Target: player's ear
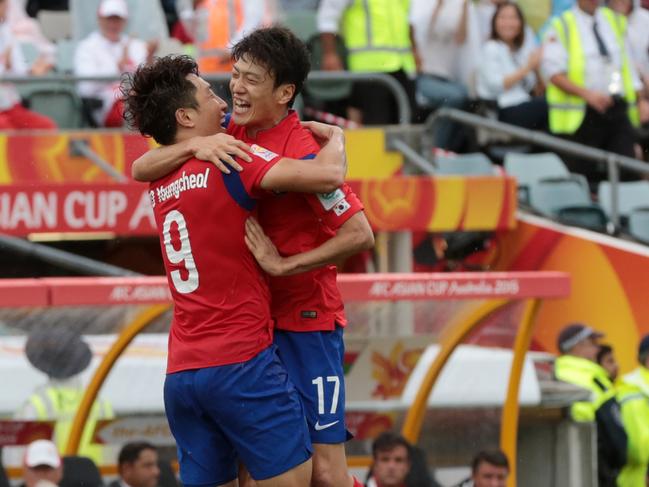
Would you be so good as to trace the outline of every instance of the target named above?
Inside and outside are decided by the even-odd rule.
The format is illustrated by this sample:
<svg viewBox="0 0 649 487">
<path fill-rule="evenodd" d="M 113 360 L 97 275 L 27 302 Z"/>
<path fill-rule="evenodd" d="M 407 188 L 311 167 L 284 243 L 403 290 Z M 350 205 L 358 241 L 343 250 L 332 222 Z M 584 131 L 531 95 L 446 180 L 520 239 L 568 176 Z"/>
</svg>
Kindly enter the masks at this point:
<svg viewBox="0 0 649 487">
<path fill-rule="evenodd" d="M 275 93 L 276 101 L 280 104 L 285 105 L 283 104 L 288 104 L 293 97 L 295 93 L 295 84 L 282 84 L 276 89 Z"/>
<path fill-rule="evenodd" d="M 176 121 L 179 126 L 186 128 L 192 128 L 195 126 L 194 117 L 193 119 L 194 111 L 189 108 L 180 108 L 176 110 L 175 115 Z"/>
</svg>

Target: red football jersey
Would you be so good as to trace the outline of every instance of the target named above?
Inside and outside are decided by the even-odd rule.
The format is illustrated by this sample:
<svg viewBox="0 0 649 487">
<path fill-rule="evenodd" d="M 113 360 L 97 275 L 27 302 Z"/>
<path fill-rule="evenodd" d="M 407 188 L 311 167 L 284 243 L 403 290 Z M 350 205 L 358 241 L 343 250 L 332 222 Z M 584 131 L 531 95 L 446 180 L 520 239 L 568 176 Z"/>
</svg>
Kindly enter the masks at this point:
<svg viewBox="0 0 649 487">
<path fill-rule="evenodd" d="M 301 193 L 286 193 L 264 198 L 259 207 L 259 217 L 260 223 L 281 254 L 287 256 L 310 250 L 317 247 L 335 235 L 336 231 L 352 216 L 363 209 L 361 202 L 348 186 L 344 186 L 328 195 L 320 195 Z M 343 302 L 336 283 L 336 266 L 329 265 L 311 271 L 291 276 L 270 278 L 272 316 L 278 329 L 297 331 L 334 330 L 336 323 L 342 326 L 346 325 Z M 296 113 L 291 111 L 285 119 L 273 128 L 259 132 L 255 138 L 248 137 L 245 128 L 229 123 L 228 133 L 249 144 L 256 144 L 285 157 L 301 159 L 314 157 L 320 149 L 311 133 L 301 125 Z"/>
<path fill-rule="evenodd" d="M 259 187 L 262 177 L 280 158 L 267 151 L 246 164 L 244 172 L 225 175 L 211 164 L 192 159 L 167 176 L 150 184 L 150 196 L 160 237 L 161 248 L 174 306 L 173 320 L 169 336 L 168 373 L 184 370 L 243 362 L 255 356 L 272 343 L 272 321 L 270 311 L 270 295 L 267 281 L 244 242 L 245 220 L 255 208 L 256 200 L 263 192 Z"/>
</svg>

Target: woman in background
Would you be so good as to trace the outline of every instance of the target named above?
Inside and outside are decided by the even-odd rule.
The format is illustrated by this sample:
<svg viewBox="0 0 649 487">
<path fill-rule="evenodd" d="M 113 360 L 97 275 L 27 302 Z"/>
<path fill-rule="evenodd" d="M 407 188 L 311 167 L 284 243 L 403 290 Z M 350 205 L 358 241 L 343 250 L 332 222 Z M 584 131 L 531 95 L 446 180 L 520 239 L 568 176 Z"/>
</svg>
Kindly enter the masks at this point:
<svg viewBox="0 0 649 487">
<path fill-rule="evenodd" d="M 511 2 L 504 2 L 499 4 L 494 14 L 491 25 L 491 39 L 484 45 L 482 61 L 478 70 L 477 91 L 481 98 L 497 102 L 499 121 L 535 130 L 546 130 L 548 125 L 548 110 L 546 101 L 542 94 L 544 88 L 538 71 L 541 57 L 541 50 L 535 42 L 526 42 L 524 17 L 519 6 Z"/>
</svg>

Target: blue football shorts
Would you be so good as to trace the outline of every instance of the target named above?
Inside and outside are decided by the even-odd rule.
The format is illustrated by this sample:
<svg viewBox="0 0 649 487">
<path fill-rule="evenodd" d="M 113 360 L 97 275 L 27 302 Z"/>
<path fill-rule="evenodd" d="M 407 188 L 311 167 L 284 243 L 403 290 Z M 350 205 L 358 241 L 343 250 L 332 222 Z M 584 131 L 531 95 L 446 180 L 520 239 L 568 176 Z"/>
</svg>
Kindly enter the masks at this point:
<svg viewBox="0 0 649 487">
<path fill-rule="evenodd" d="M 312 442 L 323 444 L 336 444 L 345 442 L 352 437 L 345 427 L 345 389 L 343 363 L 344 353 L 343 328 L 337 325 L 334 331 L 298 332 L 275 330 L 274 341 L 278 348 L 279 357 L 286 366 L 291 380 L 299 392 L 305 411 L 308 426 Z"/>
<path fill-rule="evenodd" d="M 252 359 L 242 363 L 183 371 L 167 375 L 164 387 L 165 409 L 171 431 L 176 440 L 181 479 L 185 486 L 214 486 L 224 484 L 237 478 L 239 462 L 244 463 L 254 480 L 263 480 L 279 475 L 308 460 L 313 453 L 303 407 L 298 394 L 277 354 L 276 346 L 272 345 Z"/>
</svg>

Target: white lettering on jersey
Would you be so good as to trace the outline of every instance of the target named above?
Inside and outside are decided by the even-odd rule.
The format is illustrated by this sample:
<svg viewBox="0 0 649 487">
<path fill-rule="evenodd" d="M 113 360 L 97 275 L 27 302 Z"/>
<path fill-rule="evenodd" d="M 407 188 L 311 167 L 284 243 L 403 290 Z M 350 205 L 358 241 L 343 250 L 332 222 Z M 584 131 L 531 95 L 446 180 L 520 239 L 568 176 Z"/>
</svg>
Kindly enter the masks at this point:
<svg viewBox="0 0 649 487">
<path fill-rule="evenodd" d="M 179 198 L 182 192 L 195 189 L 203 189 L 207 188 L 210 168 L 207 168 L 204 173 L 187 175 L 184 171 L 180 177 L 166 185 L 162 185 L 156 188 L 156 195 L 160 203 L 172 198 L 172 197 Z"/>
</svg>

